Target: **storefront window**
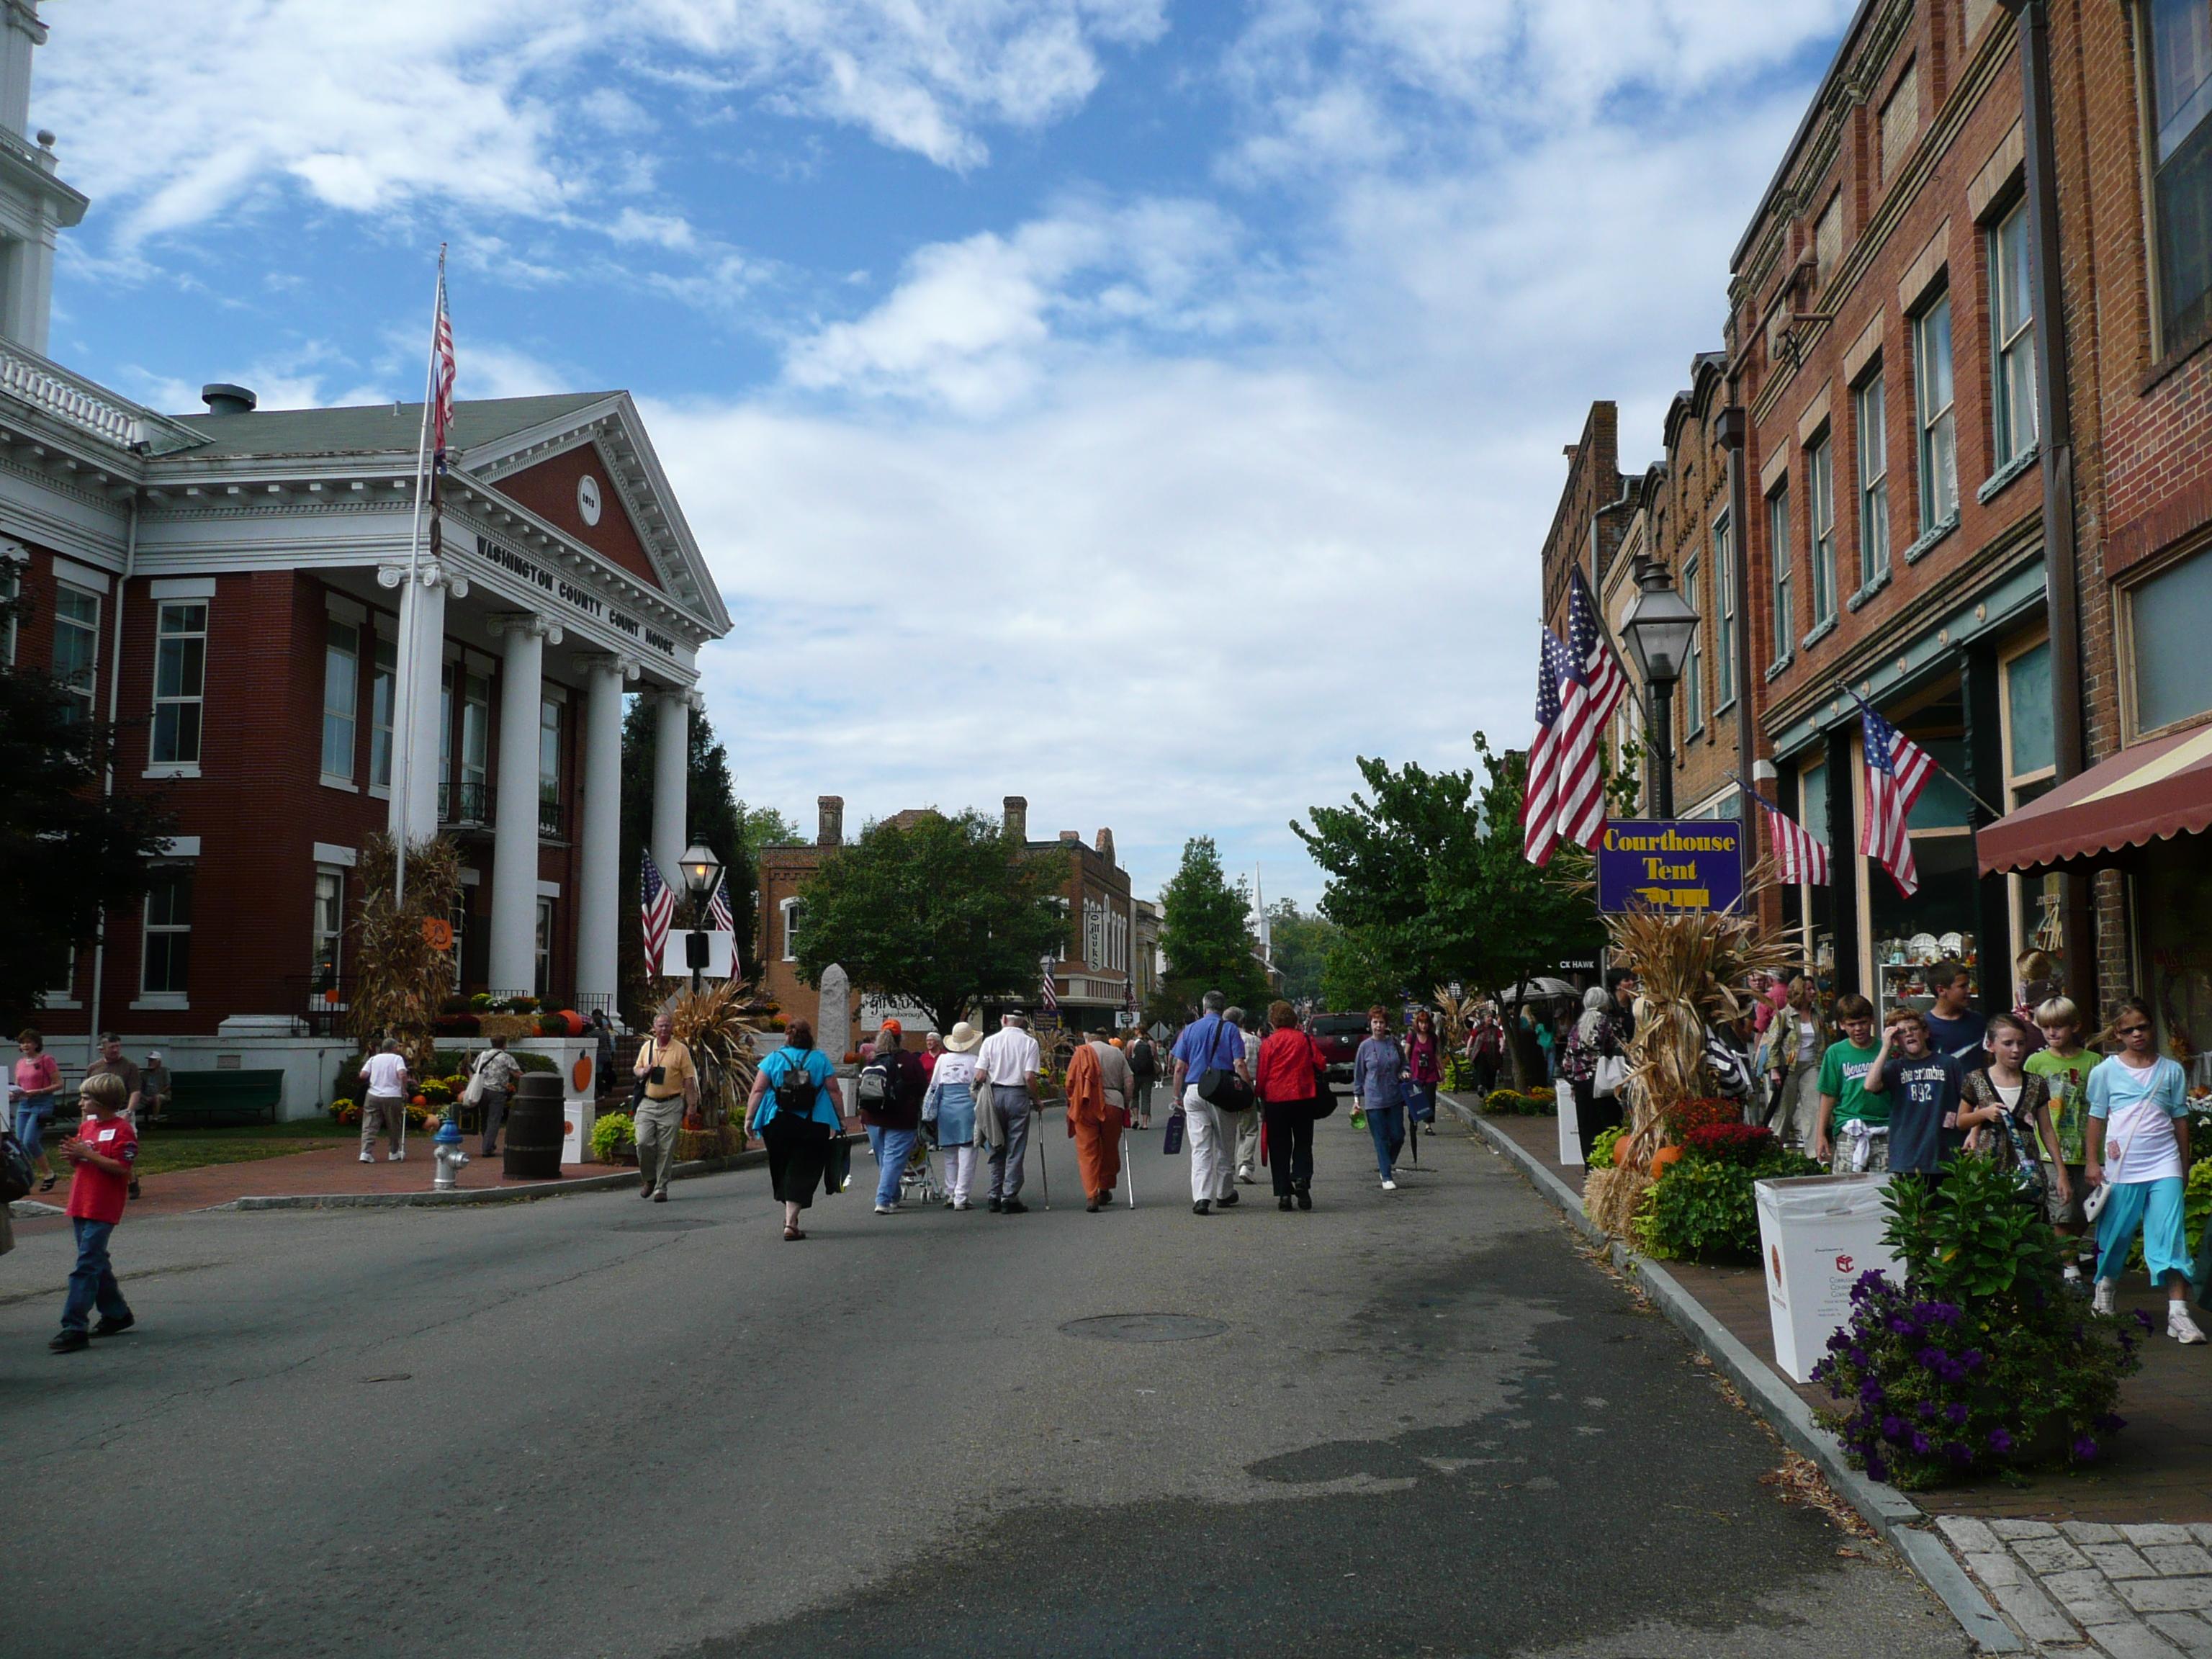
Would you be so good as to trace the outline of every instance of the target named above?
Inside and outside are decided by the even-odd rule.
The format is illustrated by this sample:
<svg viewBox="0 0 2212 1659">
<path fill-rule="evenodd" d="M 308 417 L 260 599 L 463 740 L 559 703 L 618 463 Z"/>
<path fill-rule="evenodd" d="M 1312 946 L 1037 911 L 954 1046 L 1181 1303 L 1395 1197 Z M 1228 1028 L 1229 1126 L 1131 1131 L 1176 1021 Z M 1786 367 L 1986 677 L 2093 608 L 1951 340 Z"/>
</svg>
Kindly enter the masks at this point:
<svg viewBox="0 0 2212 1659">
<path fill-rule="evenodd" d="M 2212 550 L 2200 553 L 2131 590 L 2130 602 L 2136 731 L 2152 732 L 2212 709 L 2212 654 L 2203 645 L 2212 635 Z"/>
<path fill-rule="evenodd" d="M 2201 837 L 2184 836 L 2146 846 L 2136 879 L 2136 908 L 2141 927 L 2147 983 L 2142 987 L 2157 1015 L 2160 1050 L 2188 1066 L 2192 1086 L 2212 1086 L 2212 860 L 2206 860 Z"/>
</svg>

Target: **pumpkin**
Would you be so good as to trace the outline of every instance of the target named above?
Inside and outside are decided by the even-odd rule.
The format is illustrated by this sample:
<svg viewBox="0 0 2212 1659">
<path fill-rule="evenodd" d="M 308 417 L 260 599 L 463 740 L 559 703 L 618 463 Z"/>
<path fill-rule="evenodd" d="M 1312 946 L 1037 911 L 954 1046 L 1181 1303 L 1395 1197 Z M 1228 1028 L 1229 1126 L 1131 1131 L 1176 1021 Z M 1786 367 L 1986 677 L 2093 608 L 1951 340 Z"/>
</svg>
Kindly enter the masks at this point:
<svg viewBox="0 0 2212 1659">
<path fill-rule="evenodd" d="M 1679 1146 L 1666 1146 L 1656 1152 L 1651 1160 L 1651 1175 L 1655 1180 L 1662 1176 L 1668 1169 L 1682 1159 L 1685 1154 L 1684 1148 Z"/>
<path fill-rule="evenodd" d="M 586 1029 L 587 1022 L 577 1011 L 571 1009 L 560 1010 L 557 1017 L 565 1024 L 565 1035 L 572 1038 L 581 1036 Z"/>
<path fill-rule="evenodd" d="M 588 1088 L 592 1081 L 592 1057 L 588 1054 L 579 1055 L 572 1069 L 572 1085 L 576 1092 L 582 1093 Z"/>
<path fill-rule="evenodd" d="M 1629 1160 L 1632 1145 L 1632 1136 L 1624 1133 L 1616 1139 L 1613 1147 L 1613 1162 L 1616 1167 L 1626 1167 Z"/>
<path fill-rule="evenodd" d="M 412 1099 L 412 1104 L 418 1107 L 427 1107 L 428 1103 L 426 1095 L 417 1093 Z"/>
</svg>

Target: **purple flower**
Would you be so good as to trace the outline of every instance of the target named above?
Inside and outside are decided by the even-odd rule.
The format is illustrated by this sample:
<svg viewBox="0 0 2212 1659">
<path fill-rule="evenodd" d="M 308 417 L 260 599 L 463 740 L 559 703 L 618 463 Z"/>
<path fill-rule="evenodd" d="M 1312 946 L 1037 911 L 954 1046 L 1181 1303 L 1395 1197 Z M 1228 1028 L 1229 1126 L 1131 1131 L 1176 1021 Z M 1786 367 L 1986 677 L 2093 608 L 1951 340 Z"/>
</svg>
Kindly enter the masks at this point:
<svg viewBox="0 0 2212 1659">
<path fill-rule="evenodd" d="M 1947 1459 L 1954 1465 L 1963 1467 L 1971 1462 L 1972 1455 L 1969 1448 L 1962 1443 L 1956 1441 L 1949 1441 L 1943 1446 L 1943 1453 Z"/>
<path fill-rule="evenodd" d="M 1887 1322 L 1887 1328 L 1895 1334 L 1905 1336 L 1917 1336 L 1921 1334 L 1921 1328 L 1917 1322 L 1902 1315 L 1892 1315 Z"/>
<path fill-rule="evenodd" d="M 1925 1435 L 1916 1431 L 1911 1436 L 1910 1443 L 1911 1449 L 1915 1455 L 1926 1455 L 1931 1450 L 1931 1443 Z"/>
<path fill-rule="evenodd" d="M 1922 1401 L 1917 1407 L 1917 1415 L 1923 1420 L 1931 1419 L 1936 1416 L 1937 1408 L 1936 1403 L 1930 1401 Z"/>
<path fill-rule="evenodd" d="M 1843 1328 L 1839 1328 L 1830 1336 L 1826 1345 L 1827 1352 L 1832 1354 L 1843 1352 L 1849 1345 L 1850 1340 L 1846 1332 Z"/>
<path fill-rule="evenodd" d="M 2131 1316 L 2143 1331 L 2149 1332 L 2154 1328 L 2154 1322 L 2149 1315 L 2142 1310 L 2138 1309 L 2133 1311 Z"/>
<path fill-rule="evenodd" d="M 1852 1364 L 1862 1368 L 1867 1367 L 1870 1363 L 1867 1352 L 1861 1346 L 1854 1345 L 1849 1349 L 1849 1357 Z"/>
<path fill-rule="evenodd" d="M 1878 1482 L 1887 1480 L 1888 1472 L 1886 1463 L 1879 1458 L 1870 1456 L 1866 1459 L 1865 1470 L 1870 1479 Z"/>
<path fill-rule="evenodd" d="M 1970 1348 L 1960 1356 L 1959 1362 L 1966 1371 L 1972 1371 L 1980 1368 L 1986 1361 L 1983 1352 L 1976 1348 Z"/>
<path fill-rule="evenodd" d="M 2100 1451 L 2099 1443 L 2093 1437 L 2087 1435 L 2081 1435 L 2075 1439 L 2072 1448 L 2073 1455 L 2076 1461 L 2087 1462 L 2094 1460 Z"/>
<path fill-rule="evenodd" d="M 1929 1370 L 1939 1372 L 1948 1362 L 1948 1358 L 1942 1350 L 1931 1345 L 1919 1349 L 1914 1355 L 1915 1362 Z"/>
<path fill-rule="evenodd" d="M 1944 1408 L 1944 1415 L 1950 1423 L 1955 1425 L 1965 1424 L 1968 1415 L 1967 1407 L 1960 1402 L 1952 1402 Z"/>
<path fill-rule="evenodd" d="M 1869 1377 L 1861 1383 L 1858 1392 L 1859 1398 L 1863 1404 L 1870 1408 L 1880 1406 L 1886 1397 L 1885 1391 L 1875 1379 Z"/>
<path fill-rule="evenodd" d="M 1901 1440 L 1905 1433 L 1905 1425 L 1902 1419 L 1894 1414 L 1888 1414 L 1882 1419 L 1881 1427 L 1881 1433 L 1885 1438 L 1893 1441 Z"/>
<path fill-rule="evenodd" d="M 2001 1455 L 2010 1452 L 2014 1446 L 2014 1438 L 2006 1428 L 1999 1427 L 1991 1430 L 1987 1437 L 1989 1444 L 1992 1450 Z"/>
<path fill-rule="evenodd" d="M 1929 1316 L 1941 1322 L 1948 1325 L 1957 1323 L 1962 1316 L 1962 1310 L 1958 1305 L 1944 1302 L 1937 1302 L 1928 1304 Z"/>
</svg>

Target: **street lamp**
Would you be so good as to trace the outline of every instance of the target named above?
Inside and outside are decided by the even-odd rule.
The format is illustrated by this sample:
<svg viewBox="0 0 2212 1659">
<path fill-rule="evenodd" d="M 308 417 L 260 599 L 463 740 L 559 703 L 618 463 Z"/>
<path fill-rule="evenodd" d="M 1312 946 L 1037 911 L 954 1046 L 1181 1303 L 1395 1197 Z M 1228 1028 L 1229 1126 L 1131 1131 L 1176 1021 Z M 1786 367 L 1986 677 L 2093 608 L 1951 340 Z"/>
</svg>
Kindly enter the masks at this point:
<svg viewBox="0 0 2212 1659">
<path fill-rule="evenodd" d="M 710 960 L 707 927 L 707 904 L 717 884 L 723 866 L 703 843 L 694 843 L 684 853 L 678 863 L 694 902 L 693 924 L 687 939 L 687 963 L 690 970 L 692 992 L 696 996 L 702 989 L 702 973 Z"/>
<path fill-rule="evenodd" d="M 1626 647 L 1651 695 L 1651 725 L 1656 761 L 1656 816 L 1665 819 L 1674 813 L 1671 702 L 1674 683 L 1679 679 L 1700 617 L 1673 586 L 1664 564 L 1649 559 L 1640 562 L 1635 575 L 1641 591 L 1620 625 Z"/>
</svg>

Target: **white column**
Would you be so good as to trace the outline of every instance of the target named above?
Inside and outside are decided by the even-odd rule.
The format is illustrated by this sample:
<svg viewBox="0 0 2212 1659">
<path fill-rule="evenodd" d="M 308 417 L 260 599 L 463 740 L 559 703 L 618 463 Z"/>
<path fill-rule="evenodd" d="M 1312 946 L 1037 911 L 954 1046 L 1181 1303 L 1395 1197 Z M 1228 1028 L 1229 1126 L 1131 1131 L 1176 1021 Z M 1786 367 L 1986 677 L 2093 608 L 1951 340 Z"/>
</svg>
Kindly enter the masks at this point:
<svg viewBox="0 0 2212 1659">
<path fill-rule="evenodd" d="M 689 694 L 682 690 L 665 690 L 656 694 L 657 731 L 650 848 L 663 879 L 678 892 L 678 914 L 685 913 L 679 861 L 688 844 L 687 818 Z"/>
<path fill-rule="evenodd" d="M 611 654 L 586 659 L 587 684 L 581 747 L 580 875 L 577 920 L 577 992 L 580 997 L 612 997 L 618 988 L 617 948 L 620 926 L 625 911 L 619 853 L 623 709 L 626 664 Z"/>
<path fill-rule="evenodd" d="M 494 992 L 527 993 L 534 988 L 538 857 L 538 748 L 544 645 L 549 635 L 557 641 L 560 632 L 534 616 L 510 616 L 496 619 L 494 627 L 504 635 L 495 828 L 489 985 Z"/>
<path fill-rule="evenodd" d="M 394 836 L 419 841 L 435 835 L 438 824 L 438 797 L 445 606 L 448 585 L 436 566 L 426 563 L 410 588 L 404 565 L 386 566 L 378 572 L 380 585 L 402 590 L 400 635 L 398 645 L 392 786 L 386 826 Z M 465 583 L 454 585 L 457 594 L 465 595 Z"/>
</svg>

